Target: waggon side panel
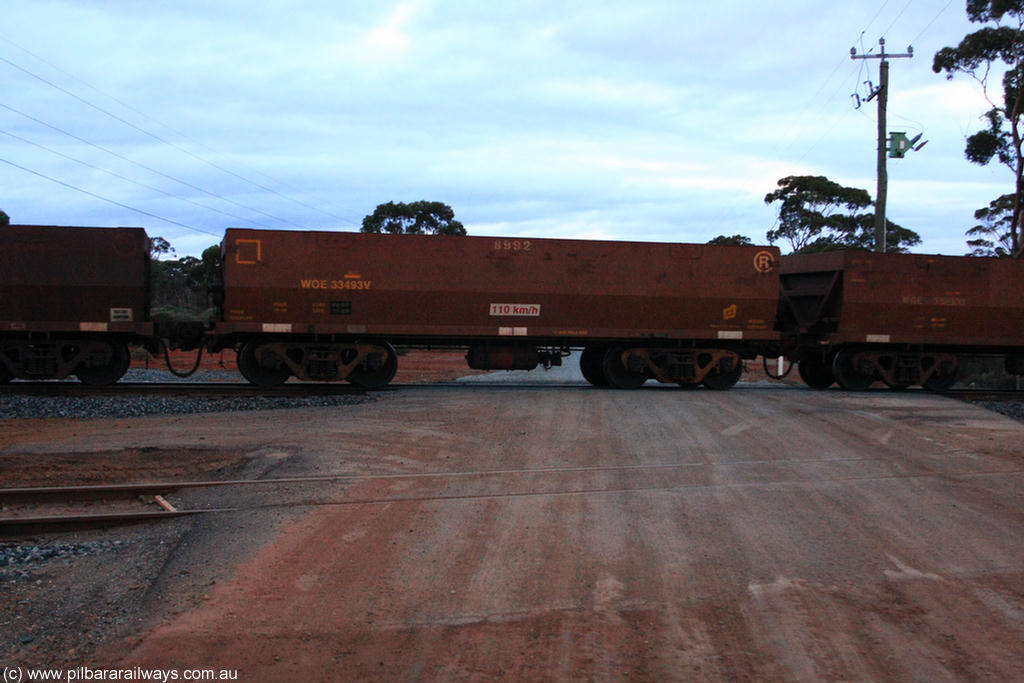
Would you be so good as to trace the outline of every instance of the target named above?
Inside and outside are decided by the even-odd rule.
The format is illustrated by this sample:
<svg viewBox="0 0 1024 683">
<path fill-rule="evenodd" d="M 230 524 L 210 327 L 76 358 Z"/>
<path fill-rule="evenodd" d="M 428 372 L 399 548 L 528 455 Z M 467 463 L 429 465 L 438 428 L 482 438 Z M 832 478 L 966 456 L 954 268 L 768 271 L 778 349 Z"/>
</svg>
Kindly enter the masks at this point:
<svg viewBox="0 0 1024 683">
<path fill-rule="evenodd" d="M 142 228 L 105 228 L 11 225 L 0 229 L 0 332 L 112 332 L 150 334 L 153 326 L 147 321 L 149 300 L 148 237 Z"/>
<path fill-rule="evenodd" d="M 770 248 L 565 240 L 470 237 L 368 235 L 349 233 L 232 230 L 226 232 L 224 245 L 225 289 L 224 320 L 217 331 L 257 331 L 443 338 L 515 336 L 558 339 L 645 338 L 698 339 L 775 339 L 772 324 L 777 304 L 777 250 Z"/>
<path fill-rule="evenodd" d="M 977 348 L 1024 347 L 1024 302 L 1018 293 L 1024 278 L 1024 263 L 1017 260 L 908 254 L 880 254 L 868 252 L 838 252 L 826 254 L 783 256 L 781 269 L 782 277 L 832 272 L 838 273 L 841 281 L 841 299 L 833 303 L 834 308 L 823 312 L 842 320 L 826 339 L 829 344 L 866 343 L 959 346 Z"/>
</svg>

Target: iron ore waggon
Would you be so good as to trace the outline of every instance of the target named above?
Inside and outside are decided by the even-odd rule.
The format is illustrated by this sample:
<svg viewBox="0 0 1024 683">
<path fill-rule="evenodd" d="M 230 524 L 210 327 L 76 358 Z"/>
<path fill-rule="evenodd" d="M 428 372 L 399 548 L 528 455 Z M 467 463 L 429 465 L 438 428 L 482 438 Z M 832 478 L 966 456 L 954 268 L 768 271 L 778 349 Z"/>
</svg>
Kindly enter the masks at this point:
<svg viewBox="0 0 1024 683">
<path fill-rule="evenodd" d="M 576 240 L 400 235 L 229 229 L 223 237 L 221 282 L 216 291 L 220 314 L 213 328 L 163 323 L 157 329 L 149 316 L 149 241 L 143 229 L 11 225 L 0 229 L 0 381 L 76 377 L 88 384 L 116 383 L 129 366 L 128 346 L 235 349 L 241 373 L 252 383 L 271 387 L 293 376 L 303 380 L 346 380 L 367 387 L 381 387 L 393 379 L 399 358 L 394 346 L 464 347 L 471 368 L 517 370 L 556 365 L 577 348 L 584 377 L 597 386 L 633 389 L 648 380 L 726 390 L 739 379 L 744 358 L 782 353 L 797 362 L 802 379 L 812 387 L 864 388 L 879 380 L 895 388 L 918 384 L 937 391 L 951 387 L 964 355 L 1000 356 L 1009 373 L 1024 374 L 1024 300 L 1016 294 L 1024 276 L 1024 261 L 854 251 L 780 257 L 776 248 Z"/>
<path fill-rule="evenodd" d="M 778 252 L 776 248 L 545 239 L 399 235 L 228 229 L 223 242 L 223 310 L 210 344 L 211 349 L 237 347 L 240 372 L 253 383 L 272 387 L 293 376 L 306 380 L 345 380 L 368 387 L 384 386 L 394 375 L 398 360 L 394 344 L 465 347 L 471 368 L 513 370 L 558 365 L 572 348 L 581 348 L 582 374 L 594 385 L 633 389 L 648 380 L 725 389 L 739 380 L 743 358 L 752 358 L 779 338 L 773 326 L 778 300 Z"/>
<path fill-rule="evenodd" d="M 1024 301 L 1019 292 L 1024 279 L 1024 261 L 1004 259 L 848 251 L 782 257 L 780 269 L 781 292 L 778 324 L 806 384 L 822 389 L 836 382 L 845 389 L 864 389 L 878 379 L 895 389 L 917 384 L 938 391 L 950 389 L 957 376 L 960 355 L 971 354 L 1003 356 L 1008 373 L 1024 375 Z"/>
<path fill-rule="evenodd" d="M 107 384 L 117 381 L 126 371 L 130 362 L 128 344 L 152 343 L 153 327 L 149 320 L 149 242 L 144 229 L 10 225 L 0 229 L 0 383 L 16 378 L 33 379 L 63 378 L 73 374 L 86 384 Z"/>
</svg>

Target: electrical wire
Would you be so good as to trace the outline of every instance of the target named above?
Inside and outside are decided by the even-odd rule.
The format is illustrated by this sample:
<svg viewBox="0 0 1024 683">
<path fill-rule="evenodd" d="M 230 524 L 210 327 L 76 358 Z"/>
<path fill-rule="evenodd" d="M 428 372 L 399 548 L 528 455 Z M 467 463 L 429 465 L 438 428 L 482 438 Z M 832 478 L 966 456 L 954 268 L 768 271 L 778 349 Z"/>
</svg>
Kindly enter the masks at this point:
<svg viewBox="0 0 1024 683">
<path fill-rule="evenodd" d="M 247 210 L 281 222 L 290 222 L 273 215 L 246 205 L 164 173 L 144 164 L 137 162 L 122 155 L 28 114 L 0 102 L 0 107 L 24 117 L 32 121 L 78 141 L 159 176 L 178 183 L 202 193 Z"/>
<path fill-rule="evenodd" d="M 910 43 L 912 45 L 918 42 L 918 41 L 931 27 L 946 10 L 952 4 L 953 0 L 949 0 L 946 4 L 932 19 L 918 34 Z"/>
<path fill-rule="evenodd" d="M 262 227 L 269 228 L 270 226 L 236 214 L 232 214 L 195 201 L 186 197 L 179 196 L 157 187 L 140 182 L 104 168 L 97 166 L 50 148 L 46 146 L 5 130 L 0 130 L 1 134 L 41 149 L 86 167 L 106 174 L 124 181 L 171 198 L 191 204 L 202 209 L 220 214 L 240 221 L 244 221 Z"/>
<path fill-rule="evenodd" d="M 881 34 L 884 38 L 895 25 L 903 15 L 908 8 L 912 4 L 913 0 L 907 0 L 907 2 L 902 9 L 897 15 L 886 30 Z"/>
<path fill-rule="evenodd" d="M 889 0 L 884 0 L 882 4 L 875 14 L 865 27 L 861 32 L 861 38 L 878 18 L 888 4 Z"/>
<path fill-rule="evenodd" d="M 806 103 L 796 121 L 790 130 L 799 129 L 807 113 L 825 90 L 835 75 L 848 60 L 845 56 L 833 69 L 819 88 Z M 861 53 L 869 54 L 874 48 L 865 50 L 863 46 L 863 37 L 882 13 L 888 4 L 890 0 L 883 0 L 882 4 L 865 26 L 861 32 L 858 39 L 861 45 Z M 801 161 L 807 157 L 836 126 L 832 127 L 813 142 L 810 146 L 797 160 Z M 823 102 L 822 106 L 826 105 L 833 101 L 845 84 L 841 83 Z M 866 60 L 857 60 L 861 63 L 858 68 L 857 80 L 855 90 L 861 85 L 861 78 L 864 72 Z M 909 0 L 903 11 L 910 5 Z M 772 153 L 779 151 L 777 147 Z"/>
<path fill-rule="evenodd" d="M 89 107 L 147 136 L 219 171 L 285 200 L 334 218 L 347 222 L 351 221 L 297 199 L 285 195 L 275 190 L 228 169 L 123 118 L 59 85 L 0 55 L 0 61 L 53 88 Z M 50 64 L 50 66 L 106 96 L 121 105 L 157 123 L 183 137 L 188 138 L 184 134 L 148 116 L 85 82 Z M 4 41 L 49 64 L 6 38 L 0 37 Z M 285 219 L 277 219 L 296 227 L 301 226 Z"/>
<path fill-rule="evenodd" d="M 0 157 L 0 163 L 4 163 L 15 168 L 65 187 L 131 211 L 174 225 L 190 230 L 220 238 L 221 235 L 154 214 L 92 192 L 28 168 L 4 158 Z"/>
</svg>

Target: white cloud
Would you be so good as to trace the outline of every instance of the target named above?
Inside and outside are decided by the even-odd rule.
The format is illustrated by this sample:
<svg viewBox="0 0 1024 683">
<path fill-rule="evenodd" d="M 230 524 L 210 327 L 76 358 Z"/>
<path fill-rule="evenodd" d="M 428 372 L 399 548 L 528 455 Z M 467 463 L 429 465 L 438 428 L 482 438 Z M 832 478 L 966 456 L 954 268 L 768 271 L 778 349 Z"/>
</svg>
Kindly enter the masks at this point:
<svg viewBox="0 0 1024 683">
<path fill-rule="evenodd" d="M 389 62 L 401 60 L 407 55 L 414 39 L 411 28 L 411 24 L 418 14 L 422 3 L 418 0 L 404 0 L 394 5 L 388 13 L 360 40 L 356 42 L 351 50 L 346 51 L 346 55 L 359 61 L 380 62 Z"/>
<path fill-rule="evenodd" d="M 897 105 L 910 111 L 917 111 L 933 116 L 948 116 L 957 120 L 975 119 L 992 107 L 985 98 L 979 85 L 962 77 L 951 81 L 939 80 L 938 82 L 904 90 L 894 94 L 893 99 Z"/>
</svg>

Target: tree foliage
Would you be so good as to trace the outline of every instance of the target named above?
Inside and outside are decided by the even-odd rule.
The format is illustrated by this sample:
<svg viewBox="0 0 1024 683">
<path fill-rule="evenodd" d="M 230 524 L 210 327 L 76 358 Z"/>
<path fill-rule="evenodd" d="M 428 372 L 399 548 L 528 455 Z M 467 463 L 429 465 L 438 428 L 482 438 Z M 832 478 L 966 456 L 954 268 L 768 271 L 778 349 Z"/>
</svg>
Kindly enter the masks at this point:
<svg viewBox="0 0 1024 683">
<path fill-rule="evenodd" d="M 872 206 L 871 198 L 866 190 L 844 187 L 822 176 L 788 176 L 778 181 L 776 190 L 767 194 L 764 201 L 767 205 L 779 202 L 778 228 L 768 231 L 767 236 L 770 243 L 783 239 L 789 242 L 794 252 L 800 253 L 816 242 L 824 244 L 842 235 L 847 235 L 856 230 L 855 216 L 850 213 Z"/>
<path fill-rule="evenodd" d="M 390 202 L 378 205 L 373 213 L 363 218 L 361 233 L 417 234 L 456 235 L 467 235 L 463 224 L 454 219 L 454 211 L 450 206 L 441 202 L 423 200 L 409 203 L 400 203 Z"/>
<path fill-rule="evenodd" d="M 933 72 L 944 72 L 949 80 L 959 72 L 979 82 L 991 107 L 983 116 L 988 126 L 966 138 L 965 157 L 973 163 L 986 166 L 995 159 L 1014 173 L 1015 191 L 1008 195 L 1012 200 L 1008 226 L 1011 254 L 1022 256 L 1021 217 L 1024 195 L 1024 156 L 1022 152 L 1022 116 L 1024 112 L 1024 0 L 967 0 L 966 12 L 971 23 L 995 23 L 968 35 L 955 47 L 944 47 L 936 53 L 933 60 Z M 1000 89 L 993 94 L 989 78 L 996 65 L 1005 66 Z"/>
<path fill-rule="evenodd" d="M 992 201 L 989 206 L 975 211 L 974 217 L 982 222 L 966 232 L 971 239 L 966 242 L 972 251 L 967 255 L 985 257 L 1006 257 L 1012 254 L 1011 228 L 1014 206 L 1014 194 L 1006 194 Z"/>
<path fill-rule="evenodd" d="M 748 246 L 752 244 L 751 238 L 738 234 L 730 236 L 720 235 L 708 241 L 709 245 L 742 246 Z"/>
<path fill-rule="evenodd" d="M 779 240 L 788 241 L 794 253 L 809 253 L 850 249 L 870 249 L 874 244 L 874 212 L 861 211 L 874 205 L 867 190 L 842 186 L 822 176 L 789 176 L 778 180 L 778 189 L 765 196 L 765 204 L 780 203 L 778 227 L 767 232 L 767 239 L 771 244 Z M 886 251 L 905 252 L 909 247 L 920 243 L 920 235 L 887 220 Z"/>
<path fill-rule="evenodd" d="M 2 210 L 0 210 L 0 227 L 5 227 L 10 225 L 10 219 L 8 215 Z"/>
<path fill-rule="evenodd" d="M 175 251 L 170 244 L 165 238 L 158 236 L 149 238 L 149 253 L 151 259 L 156 259 L 166 255 L 174 255 Z"/>
<path fill-rule="evenodd" d="M 211 299 L 214 288 L 220 283 L 220 245 L 214 245 L 205 249 L 200 258 L 185 256 L 180 259 L 150 260 L 152 306 L 166 316 L 178 318 L 196 318 L 213 304 Z M 155 236 L 151 241 L 151 252 L 155 243 L 161 254 L 174 253 L 173 249 L 165 239 Z"/>
</svg>

